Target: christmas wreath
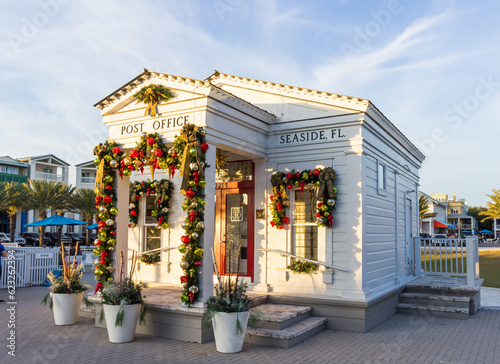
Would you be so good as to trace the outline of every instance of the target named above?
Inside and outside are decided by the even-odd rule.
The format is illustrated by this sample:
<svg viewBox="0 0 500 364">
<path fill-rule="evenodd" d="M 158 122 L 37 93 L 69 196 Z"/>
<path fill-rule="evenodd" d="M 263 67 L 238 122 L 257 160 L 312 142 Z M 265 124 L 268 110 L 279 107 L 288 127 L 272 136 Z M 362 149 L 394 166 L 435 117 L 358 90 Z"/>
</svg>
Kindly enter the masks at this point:
<svg viewBox="0 0 500 364">
<path fill-rule="evenodd" d="M 286 191 L 299 187 L 303 194 L 306 187 L 310 185 L 317 191 L 318 202 L 317 206 L 316 221 L 317 225 L 321 227 L 333 227 L 333 212 L 335 208 L 336 199 L 335 195 L 337 191 L 333 184 L 336 178 L 335 172 L 331 166 L 323 169 L 319 168 L 312 170 L 292 171 L 287 173 L 281 172 L 274 173 L 271 177 L 271 182 L 274 194 L 270 196 L 272 218 L 269 224 L 278 229 L 283 229 L 291 221 L 286 215 L 286 209 L 290 204 Z"/>
<path fill-rule="evenodd" d="M 151 216 L 155 217 L 157 225 L 163 228 L 169 228 L 168 222 L 170 198 L 173 189 L 173 185 L 168 179 L 163 179 L 158 181 L 150 181 L 134 182 L 130 183 L 129 210 L 129 227 L 134 227 L 138 224 L 140 199 L 141 196 L 149 196 L 154 195 L 156 198 L 155 202 L 157 208 L 151 211 Z"/>
<path fill-rule="evenodd" d="M 312 262 L 301 260 L 294 260 L 291 264 L 286 267 L 291 271 L 296 274 L 311 274 L 315 273 L 318 268 L 317 264 Z"/>
<path fill-rule="evenodd" d="M 146 264 L 147 265 L 152 265 L 156 263 L 160 262 L 160 253 L 151 253 L 147 254 L 143 254 L 140 259 L 141 262 Z"/>
<path fill-rule="evenodd" d="M 140 89 L 134 96 L 137 102 L 141 102 L 148 105 L 145 111 L 145 117 L 149 113 L 151 117 L 155 117 L 157 113 L 156 108 L 159 103 L 173 99 L 174 95 L 171 90 L 161 85 L 157 84 L 151 84 Z"/>
<path fill-rule="evenodd" d="M 113 281 L 111 272 L 115 269 L 112 264 L 112 255 L 116 241 L 115 217 L 118 213 L 116 206 L 116 194 L 114 180 L 116 172 L 121 176 L 130 176 L 132 170 L 143 171 L 144 167 L 149 165 L 153 174 L 155 169 L 168 169 L 172 176 L 176 169 L 181 169 L 183 176 L 181 191 L 185 195 L 185 200 L 181 207 L 188 212 L 186 219 L 182 224 L 186 234 L 181 238 L 182 244 L 179 249 L 183 255 L 181 264 L 184 274 L 181 278 L 183 285 L 181 301 L 190 307 L 196 301 L 199 295 L 199 269 L 203 255 L 203 250 L 199 244 L 200 237 L 204 229 L 204 223 L 203 219 L 206 202 L 204 198 L 204 188 L 206 184 L 204 177 L 204 169 L 210 166 L 205 164 L 205 154 L 209 147 L 205 142 L 205 129 L 189 124 L 183 127 L 181 135 L 176 136 L 171 148 L 167 149 L 158 134 L 149 134 L 143 133 L 136 147 L 128 155 L 124 153 L 116 142 L 106 142 L 97 146 L 94 150 L 96 157 L 95 164 L 99 166 L 96 181 L 96 205 L 99 209 L 98 236 L 94 244 L 98 247 L 93 251 L 97 257 L 94 272 L 98 281 L 95 292 L 102 289 L 104 282 Z"/>
</svg>

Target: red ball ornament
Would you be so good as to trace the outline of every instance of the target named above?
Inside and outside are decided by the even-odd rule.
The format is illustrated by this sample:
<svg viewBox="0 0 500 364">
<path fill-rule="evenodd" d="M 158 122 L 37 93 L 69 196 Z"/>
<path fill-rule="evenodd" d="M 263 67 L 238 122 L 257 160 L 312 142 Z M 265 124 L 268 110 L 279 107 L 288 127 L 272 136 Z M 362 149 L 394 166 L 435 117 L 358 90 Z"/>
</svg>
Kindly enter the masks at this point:
<svg viewBox="0 0 500 364">
<path fill-rule="evenodd" d="M 287 180 L 288 178 L 289 180 L 293 178 L 293 174 L 291 173 L 287 173 L 286 176 Z"/>
<path fill-rule="evenodd" d="M 160 149 L 156 149 L 154 152 L 155 156 L 160 157 L 164 154 L 163 153 Z"/>
<path fill-rule="evenodd" d="M 122 151 L 121 150 L 119 147 L 114 147 L 112 150 L 113 153 L 118 154 Z"/>
<path fill-rule="evenodd" d="M 105 196 L 103 200 L 104 200 L 105 203 L 110 203 L 112 202 L 112 198 L 108 196 Z"/>
<path fill-rule="evenodd" d="M 200 146 L 200 149 L 204 152 L 206 152 L 209 148 L 208 144 L 204 143 L 203 142 Z"/>
<path fill-rule="evenodd" d="M 182 236 L 181 239 L 182 243 L 186 244 L 189 243 L 189 239 L 190 240 L 188 236 Z"/>
<path fill-rule="evenodd" d="M 289 189 L 293 189 L 293 185 L 289 185 L 291 184 L 287 185 L 288 190 Z"/>
<path fill-rule="evenodd" d="M 132 150 L 130 153 L 130 157 L 133 158 L 135 158 L 139 156 L 139 152 L 136 150 Z"/>
<path fill-rule="evenodd" d="M 320 172 L 318 169 L 315 169 L 313 172 L 313 173 L 315 176 L 319 176 Z"/>
<path fill-rule="evenodd" d="M 116 235 L 116 231 L 112 230 L 111 232 L 110 230 L 110 235 L 115 236 Z"/>
<path fill-rule="evenodd" d="M 197 267 L 200 267 L 202 263 L 199 261 L 197 261 L 193 264 Z"/>
<path fill-rule="evenodd" d="M 185 195 L 190 199 L 194 197 L 195 193 L 195 192 L 190 189 L 186 191 L 185 190 Z"/>
<path fill-rule="evenodd" d="M 152 138 L 147 138 L 146 142 L 147 142 L 148 145 L 154 145 L 155 143 L 154 139 Z"/>
<path fill-rule="evenodd" d="M 138 213 L 134 210 L 131 210 L 130 213 L 132 216 L 136 216 L 137 214 Z"/>
</svg>

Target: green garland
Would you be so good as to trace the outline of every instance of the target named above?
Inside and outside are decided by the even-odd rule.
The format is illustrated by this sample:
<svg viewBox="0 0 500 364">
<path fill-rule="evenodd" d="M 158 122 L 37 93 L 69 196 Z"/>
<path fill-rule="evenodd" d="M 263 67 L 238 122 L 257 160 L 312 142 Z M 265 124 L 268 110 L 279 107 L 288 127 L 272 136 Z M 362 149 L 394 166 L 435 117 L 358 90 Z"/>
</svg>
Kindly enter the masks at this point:
<svg viewBox="0 0 500 364">
<path fill-rule="evenodd" d="M 296 274 L 312 274 L 317 272 L 318 266 L 317 264 L 312 262 L 301 260 L 294 260 L 291 264 L 286 267 L 291 271 Z"/>
<path fill-rule="evenodd" d="M 148 196 L 153 195 L 156 197 L 156 209 L 151 212 L 152 216 L 155 217 L 157 225 L 163 228 L 168 228 L 169 207 L 170 199 L 173 188 L 173 184 L 167 179 L 163 179 L 158 181 L 150 181 L 150 180 L 139 182 L 130 182 L 129 209 L 129 227 L 134 227 L 138 225 L 139 215 L 139 209 L 140 197 L 144 195 Z"/>
<path fill-rule="evenodd" d="M 139 91 L 134 94 L 134 98 L 139 102 L 147 104 L 147 107 L 144 115 L 150 114 L 152 117 L 156 116 L 156 107 L 160 102 L 171 100 L 174 96 L 171 90 L 159 84 L 153 84 L 146 86 L 142 87 Z"/>
<path fill-rule="evenodd" d="M 206 183 L 204 179 L 204 173 L 206 157 L 206 151 L 209 147 L 205 142 L 205 131 L 193 125 L 188 125 L 183 128 L 181 136 L 176 138 L 173 144 L 173 148 L 177 151 L 183 151 L 190 154 L 192 162 L 185 168 L 189 168 L 188 173 L 182 172 L 187 176 L 186 189 L 180 191 L 186 196 L 182 205 L 183 211 L 187 211 L 187 216 L 182 225 L 185 231 L 184 235 L 181 238 L 182 245 L 179 246 L 179 250 L 183 255 L 180 265 L 183 270 L 184 274 L 180 279 L 183 286 L 181 297 L 181 302 L 190 308 L 199 295 L 199 269 L 203 255 L 203 250 L 200 245 L 199 242 L 204 230 L 204 211 L 206 203 L 204 189 Z M 198 149 L 192 146 L 194 139 Z"/>
<path fill-rule="evenodd" d="M 141 256 L 140 260 L 141 262 L 146 264 L 147 265 L 152 265 L 156 263 L 160 262 L 160 253 L 148 253 L 150 254 L 145 254 Z"/>
<path fill-rule="evenodd" d="M 206 203 L 204 192 L 205 182 L 204 175 L 206 156 L 208 146 L 205 142 L 205 130 L 189 124 L 183 127 L 180 136 L 176 136 L 173 144 L 170 150 L 166 147 L 157 133 L 151 134 L 144 133 L 134 149 L 127 156 L 120 148 L 116 142 L 106 142 L 97 146 L 94 150 L 96 157 L 95 164 L 99 166 L 98 176 L 102 171 L 102 181 L 96 180 L 96 184 L 100 185 L 100 193 L 96 198 L 96 205 L 100 211 L 98 224 L 99 228 L 98 240 L 94 243 L 97 247 L 94 251 L 95 255 L 100 257 L 96 261 L 94 272 L 98 281 L 96 285 L 96 292 L 102 289 L 104 283 L 113 281 L 111 273 L 115 269 L 112 265 L 112 254 L 114 250 L 116 231 L 114 218 L 118 212 L 116 208 L 116 196 L 114 178 L 116 171 L 122 176 L 130 176 L 132 170 L 143 172 L 145 166 L 150 166 L 153 175 L 155 169 L 168 169 L 172 177 L 176 170 L 182 168 L 182 155 L 190 155 L 192 162 L 185 167 L 184 175 L 187 188 L 181 192 L 185 195 L 185 201 L 182 205 L 183 209 L 187 211 L 187 219 L 182 223 L 185 233 L 181 240 L 183 244 L 178 248 L 183 254 L 181 264 L 184 274 L 181 278 L 183 285 L 181 301 L 189 307 L 199 298 L 199 269 L 203 255 L 203 250 L 199 244 L 200 238 L 204 228 L 203 216 Z M 193 141 L 187 136 L 195 137 L 195 143 L 196 148 L 192 147 Z"/>
<path fill-rule="evenodd" d="M 319 202 L 317 206 L 316 221 L 317 225 L 321 227 L 332 227 L 333 223 L 333 214 L 335 207 L 337 189 L 333 186 L 333 182 L 336 178 L 335 172 L 330 166 L 323 169 L 319 168 L 312 170 L 292 171 L 287 173 L 281 172 L 274 173 L 271 177 L 271 182 L 274 194 L 270 196 L 272 218 L 269 224 L 278 229 L 283 229 L 291 221 L 286 215 L 286 209 L 290 204 L 286 191 L 291 190 L 297 187 L 303 192 L 308 185 L 312 185 L 317 192 Z"/>
</svg>

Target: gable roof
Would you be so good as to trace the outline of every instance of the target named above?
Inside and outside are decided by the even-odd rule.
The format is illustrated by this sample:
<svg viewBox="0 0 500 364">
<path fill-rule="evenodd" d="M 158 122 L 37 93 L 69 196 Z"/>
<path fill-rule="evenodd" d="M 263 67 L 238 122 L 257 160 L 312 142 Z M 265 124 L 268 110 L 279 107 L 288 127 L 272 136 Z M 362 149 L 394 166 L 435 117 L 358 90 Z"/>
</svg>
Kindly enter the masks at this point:
<svg viewBox="0 0 500 364">
<path fill-rule="evenodd" d="M 70 166 L 71 165 L 61 159 L 52 154 L 47 154 L 49 155 L 32 156 L 30 157 L 18 158 L 18 160 L 23 161 L 34 161 L 42 159 L 51 158 L 56 160 L 62 164 L 66 166 Z"/>
<path fill-rule="evenodd" d="M 0 164 L 10 165 L 13 166 L 26 167 L 30 166 L 28 164 L 15 159 L 9 156 L 4 156 L 0 157 Z"/>
<path fill-rule="evenodd" d="M 236 107 L 240 106 L 250 110 L 261 118 L 269 121 L 273 120 L 277 117 L 269 112 L 252 104 L 241 98 L 215 85 L 207 80 L 201 80 L 157 72 L 154 72 L 144 69 L 144 71 L 132 80 L 99 101 L 93 106 L 102 110 L 119 100 L 124 96 L 131 97 L 134 91 L 146 81 L 152 78 L 163 79 L 172 82 L 177 82 L 179 85 L 186 84 L 199 88 L 207 96 L 212 96 L 219 101 L 227 103 L 232 103 Z M 215 91 L 214 93 L 210 94 L 211 91 Z"/>
<path fill-rule="evenodd" d="M 283 91 L 295 93 L 295 97 L 329 105 L 353 110 L 366 114 L 392 131 L 399 137 L 402 142 L 407 144 L 410 149 L 416 157 L 423 161 L 425 157 L 421 151 L 389 120 L 369 99 L 360 98 L 333 93 L 300 87 L 237 76 L 216 71 L 206 79 L 215 84 L 218 80 L 223 84 L 234 85 L 239 84 L 239 87 L 256 90 L 261 89 L 273 94 L 282 95 Z"/>
</svg>

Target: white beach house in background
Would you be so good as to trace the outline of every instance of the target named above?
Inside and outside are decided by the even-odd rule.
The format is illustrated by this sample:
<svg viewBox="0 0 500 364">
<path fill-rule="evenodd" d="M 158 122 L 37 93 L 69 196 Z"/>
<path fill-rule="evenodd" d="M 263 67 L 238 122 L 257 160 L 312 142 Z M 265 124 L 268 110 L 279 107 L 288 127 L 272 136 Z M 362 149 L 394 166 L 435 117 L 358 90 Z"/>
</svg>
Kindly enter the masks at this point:
<svg viewBox="0 0 500 364">
<path fill-rule="evenodd" d="M 201 300 L 212 295 L 213 268 L 209 251 L 214 246 L 220 260 L 229 245 L 242 243 L 242 276 L 251 283 L 250 290 L 267 291 L 273 301 L 310 305 L 328 319 L 328 327 L 364 333 L 395 314 L 399 295 L 406 283 L 420 275 L 420 249 L 414 245 L 412 237 L 418 234 L 418 192 L 419 172 L 424 156 L 369 100 L 215 72 L 206 81 L 146 71 L 96 104 L 102 113 L 104 123 L 109 127 L 109 140 L 118 142 L 124 149 L 133 148 L 143 132 L 158 132 L 166 143 L 171 143 L 186 122 L 205 127 L 209 149 L 207 153 L 206 194 L 205 232 L 202 239 L 205 252 L 202 265 Z M 179 286 L 181 255 L 178 251 L 185 213 L 180 206 L 184 198 L 179 194 L 180 178 L 175 176 L 170 212 L 169 229 L 155 231 L 141 215 L 138 227 L 128 229 L 128 178 L 116 178 L 118 185 L 117 249 L 130 254 L 132 250 L 146 251 L 154 243 L 171 250 L 162 253 L 161 263 L 151 267 L 141 265 L 138 279 Z M 336 172 L 337 201 L 333 229 L 320 228 L 302 215 L 310 213 L 301 191 L 289 191 L 291 203 L 288 213 L 292 220 L 289 229 L 277 230 L 270 226 L 269 197 L 272 193 L 270 179 L 273 172 L 319 168 L 332 166 Z M 144 115 L 145 105 L 136 103 L 133 94 L 148 84 L 160 84 L 172 90 L 176 98 L 159 105 L 156 118 Z M 320 275 L 292 275 L 286 268 L 292 259 L 272 251 L 279 250 L 346 268 L 346 273 L 321 266 Z M 229 168 L 223 176 L 215 173 L 216 148 L 226 153 Z M 145 170 L 144 175 L 134 173 L 129 180 L 144 180 L 152 177 Z M 166 172 L 155 172 L 155 179 L 167 178 Z M 234 208 L 244 214 L 226 214 Z"/>
<path fill-rule="evenodd" d="M 421 196 L 425 196 L 429 200 L 428 207 L 429 207 L 428 214 L 434 214 L 432 213 L 438 214 L 434 217 L 426 218 L 420 220 L 420 234 L 428 234 L 432 236 L 436 234 L 448 234 L 448 227 L 454 227 L 446 222 L 448 217 L 447 210 L 447 205 L 443 202 L 436 199 L 424 193 L 420 192 Z"/>
<path fill-rule="evenodd" d="M 45 180 L 64 183 L 65 184 L 69 183 L 68 177 L 70 165 L 61 159 L 51 154 L 46 155 L 18 158 L 19 161 L 27 163 L 29 166 L 29 179 L 36 180 Z M 38 220 L 38 212 L 31 210 L 26 212 L 25 224 L 28 224 Z M 29 227 L 24 231 L 33 232 L 38 232 L 38 227 Z M 47 227 L 45 231 L 49 232 L 52 231 L 56 231 L 56 227 Z M 47 215 L 48 217 L 52 216 L 55 212 L 49 211 Z M 66 232 L 66 227 L 63 227 L 63 232 Z"/>
</svg>

